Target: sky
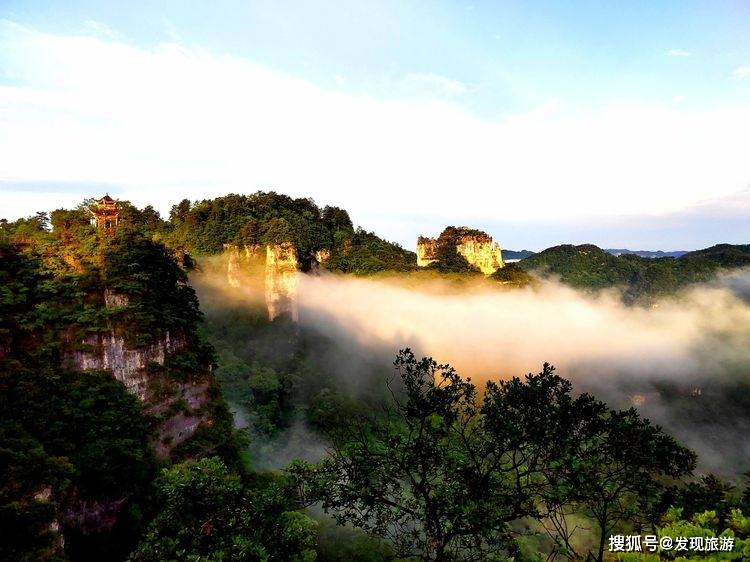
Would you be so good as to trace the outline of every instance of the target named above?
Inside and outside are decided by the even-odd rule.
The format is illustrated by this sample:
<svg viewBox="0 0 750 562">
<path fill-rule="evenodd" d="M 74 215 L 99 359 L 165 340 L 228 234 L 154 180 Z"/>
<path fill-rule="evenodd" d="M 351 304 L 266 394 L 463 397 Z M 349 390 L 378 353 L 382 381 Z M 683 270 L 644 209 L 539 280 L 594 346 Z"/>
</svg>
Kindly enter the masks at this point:
<svg viewBox="0 0 750 562">
<path fill-rule="evenodd" d="M 504 248 L 537 250 L 559 243 L 587 243 L 634 249 L 694 249 L 720 242 L 750 243 L 750 4 L 746 2 L 527 2 L 301 1 L 127 2 L 0 0 L 0 216 L 11 219 L 74 204 L 105 192 L 140 206 L 153 205 L 164 214 L 179 200 L 272 190 L 347 208 L 356 224 L 412 249 L 419 234 L 436 235 L 448 224 L 485 228 Z"/>
</svg>

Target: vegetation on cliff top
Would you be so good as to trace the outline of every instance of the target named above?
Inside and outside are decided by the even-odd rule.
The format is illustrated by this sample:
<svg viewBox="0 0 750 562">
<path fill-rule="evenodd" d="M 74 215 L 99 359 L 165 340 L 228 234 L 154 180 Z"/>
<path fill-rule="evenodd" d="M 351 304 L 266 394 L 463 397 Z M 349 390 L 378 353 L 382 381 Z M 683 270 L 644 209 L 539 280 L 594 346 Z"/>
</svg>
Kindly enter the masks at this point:
<svg viewBox="0 0 750 562">
<path fill-rule="evenodd" d="M 750 265 L 750 246 L 723 244 L 685 254 L 681 257 L 645 258 L 633 254 L 613 255 L 593 245 L 588 244 L 579 246 L 565 245 L 552 247 L 520 261 L 519 266 L 525 270 L 541 276 L 554 277 L 577 289 L 594 290 L 617 288 L 622 290 L 626 302 L 648 302 L 658 297 L 670 295 L 690 284 L 711 281 L 722 270 Z"/>
<path fill-rule="evenodd" d="M 289 197 L 272 192 L 258 192 L 250 195 L 232 195 L 191 203 L 185 200 L 172 208 L 165 239 L 168 244 L 201 254 L 216 254 L 222 252 L 226 244 L 241 245 L 275 244 L 290 242 L 294 244 L 303 269 L 308 268 L 315 253 L 322 250 L 330 251 L 330 257 L 324 266 L 332 270 L 348 273 L 366 274 L 384 270 L 406 270 L 415 268 L 415 257 L 413 253 L 360 228 L 355 229 L 347 212 L 337 207 L 328 206 L 320 208 L 310 199 Z"/>
</svg>

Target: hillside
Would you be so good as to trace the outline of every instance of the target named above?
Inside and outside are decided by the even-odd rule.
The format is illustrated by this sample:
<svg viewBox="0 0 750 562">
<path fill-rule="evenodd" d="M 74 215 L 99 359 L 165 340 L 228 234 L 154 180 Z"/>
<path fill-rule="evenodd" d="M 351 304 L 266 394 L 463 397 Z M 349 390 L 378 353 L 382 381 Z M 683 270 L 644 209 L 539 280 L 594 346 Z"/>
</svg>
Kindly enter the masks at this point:
<svg viewBox="0 0 750 562">
<path fill-rule="evenodd" d="M 625 254 L 631 254 L 646 258 L 680 257 L 688 252 L 685 251 L 666 251 L 658 250 L 654 251 L 650 250 L 633 250 L 622 248 L 606 248 L 605 251 L 614 255 L 619 256 Z"/>
<path fill-rule="evenodd" d="M 700 258 L 704 258 L 723 267 L 742 267 L 750 265 L 750 245 L 741 245 L 719 244 L 708 248 L 687 253 L 680 258 L 686 260 L 696 260 Z"/>
<path fill-rule="evenodd" d="M 552 247 L 520 261 L 519 266 L 526 270 L 545 276 L 555 275 L 559 277 L 561 281 L 576 288 L 585 289 L 600 289 L 614 286 L 625 285 L 634 275 L 637 268 L 631 261 L 618 258 L 593 245 L 588 244 L 579 246 L 563 245 Z"/>
<path fill-rule="evenodd" d="M 564 283 L 581 290 L 598 290 L 608 288 L 622 289 L 626 302 L 648 302 L 653 298 L 672 294 L 681 288 L 693 283 L 710 281 L 722 270 L 750 265 L 750 246 L 723 244 L 702 250 L 687 253 L 677 258 L 646 258 L 631 254 L 614 255 L 593 245 L 563 245 L 549 248 L 519 262 L 519 266 L 527 271 L 543 277 L 557 277 Z"/>
</svg>

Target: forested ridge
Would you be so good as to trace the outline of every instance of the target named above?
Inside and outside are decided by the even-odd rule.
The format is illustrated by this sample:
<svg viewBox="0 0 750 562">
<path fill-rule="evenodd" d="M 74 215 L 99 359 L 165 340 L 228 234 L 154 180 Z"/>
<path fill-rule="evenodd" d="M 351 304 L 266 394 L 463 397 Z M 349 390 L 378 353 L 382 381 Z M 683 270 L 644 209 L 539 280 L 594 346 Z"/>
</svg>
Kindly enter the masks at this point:
<svg viewBox="0 0 750 562">
<path fill-rule="evenodd" d="M 251 303 L 213 302 L 200 278 L 229 246 L 293 243 L 303 266 L 321 249 L 331 252 L 325 266 L 335 272 L 364 275 L 385 271 L 414 271 L 414 254 L 354 226 L 345 210 L 269 192 L 175 204 L 167 221 L 154 210 L 121 203 L 121 227 L 109 237 L 92 227 L 87 206 L 0 224 L 0 527 L 1 560 L 380 561 L 557 560 L 607 559 L 606 538 L 610 533 L 690 533 L 736 537 L 735 552 L 717 554 L 715 560 L 750 557 L 750 494 L 711 475 L 694 476 L 695 454 L 633 409 L 617 410 L 588 394 L 579 394 L 540 357 L 540 372 L 478 387 L 448 366 L 401 349 L 391 369 L 363 365 L 355 389 L 341 384 L 330 365 L 347 352 L 281 318 L 270 323 Z M 651 259 L 606 254 L 594 246 L 556 247 L 499 270 L 490 278 L 513 288 L 534 285 L 536 276 L 556 275 L 574 287 L 595 290 L 621 286 L 633 302 L 714 277 L 720 270 L 748 264 L 749 247 L 721 245 L 677 258 Z M 145 367 L 146 399 L 135 396 L 107 369 L 81 371 L 73 358 L 96 351 L 96 337 L 122 338 L 126 349 L 150 349 L 170 334 L 186 342 Z M 321 461 L 292 461 L 283 469 L 270 470 L 261 461 L 276 436 L 300 423 L 328 447 Z M 170 419 L 198 419 L 196 432 L 180 443 L 162 441 L 162 428 Z M 249 432 L 234 429 L 227 400 L 251 415 Z M 205 388 L 205 401 L 194 407 L 184 389 Z"/>
<path fill-rule="evenodd" d="M 656 298 L 672 295 L 691 284 L 711 281 L 721 272 L 750 265 L 750 245 L 719 244 L 708 248 L 687 253 L 679 257 L 646 258 L 631 254 L 614 255 L 591 244 L 579 245 L 562 245 L 553 247 L 525 258 L 518 262 L 519 267 L 541 276 L 551 276 L 577 289 L 594 290 L 613 288 L 622 290 L 624 299 L 629 303 L 650 302 Z"/>
</svg>

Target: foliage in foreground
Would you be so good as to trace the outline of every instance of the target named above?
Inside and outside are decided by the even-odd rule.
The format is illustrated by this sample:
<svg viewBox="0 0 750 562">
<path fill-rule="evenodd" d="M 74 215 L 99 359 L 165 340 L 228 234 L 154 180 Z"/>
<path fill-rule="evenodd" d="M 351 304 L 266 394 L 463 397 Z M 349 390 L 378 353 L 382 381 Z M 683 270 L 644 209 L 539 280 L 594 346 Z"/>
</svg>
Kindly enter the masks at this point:
<svg viewBox="0 0 750 562">
<path fill-rule="evenodd" d="M 230 472 L 220 459 L 214 457 L 195 461 L 188 461 L 164 470 L 157 483 L 159 512 L 149 526 L 144 539 L 129 559 L 133 562 L 160 562 L 166 560 L 261 562 L 311 562 L 315 561 L 316 524 L 305 515 L 292 509 L 283 482 L 271 480 L 256 488 L 246 485 L 238 475 Z"/>
<path fill-rule="evenodd" d="M 299 462 L 289 468 L 309 502 L 318 502 L 341 523 L 349 523 L 392 541 L 396 555 L 430 561 L 503 559 L 520 553 L 510 524 L 523 518 L 563 521 L 568 515 L 562 507 L 573 505 L 596 521 L 600 540 L 589 556 L 602 561 L 604 540 L 615 526 L 647 510 L 666 488 L 660 479 L 688 474 L 694 466 L 696 456 L 638 415 L 635 410 L 612 411 L 588 394 L 572 397 L 570 382 L 556 375 L 546 363 L 541 373 L 489 384 L 480 400 L 474 384 L 461 378 L 449 365 L 439 365 L 429 357 L 419 360 L 407 349 L 396 358 L 399 390 L 395 386 L 391 401 L 381 413 L 361 416 L 328 432 L 333 452 L 317 466 Z M 572 545 L 567 525 L 545 527 L 559 550 Z"/>
<path fill-rule="evenodd" d="M 716 511 L 707 511 L 695 514 L 689 518 L 683 517 L 683 510 L 679 508 L 673 508 L 668 511 L 663 526 L 658 527 L 654 534 L 659 541 L 663 537 L 669 537 L 673 540 L 678 537 L 688 538 L 692 537 L 713 538 L 731 537 L 733 541 L 732 551 L 704 552 L 678 550 L 673 547 L 668 550 L 658 547 L 656 552 L 625 553 L 617 555 L 618 560 L 625 562 L 658 562 L 662 560 L 674 560 L 679 562 L 694 560 L 713 562 L 750 559 L 750 519 L 739 509 L 732 509 L 726 522 L 722 523 Z"/>
</svg>

